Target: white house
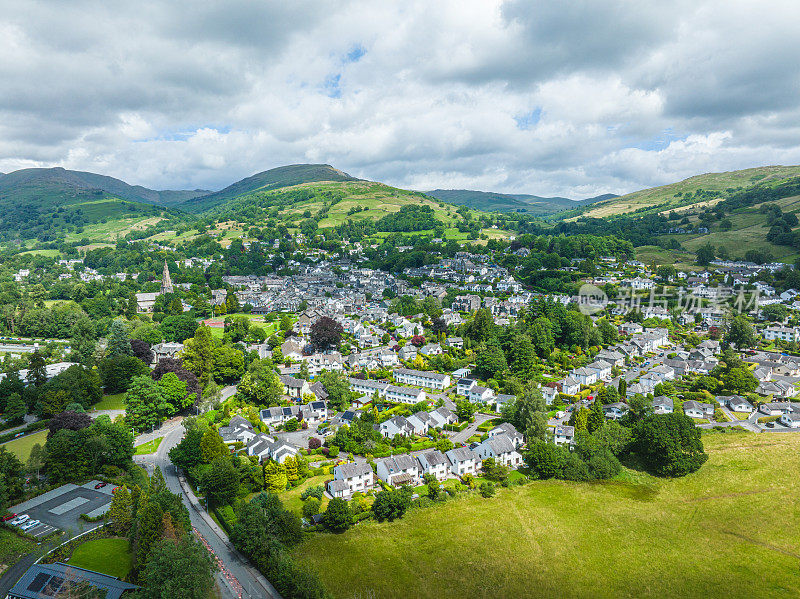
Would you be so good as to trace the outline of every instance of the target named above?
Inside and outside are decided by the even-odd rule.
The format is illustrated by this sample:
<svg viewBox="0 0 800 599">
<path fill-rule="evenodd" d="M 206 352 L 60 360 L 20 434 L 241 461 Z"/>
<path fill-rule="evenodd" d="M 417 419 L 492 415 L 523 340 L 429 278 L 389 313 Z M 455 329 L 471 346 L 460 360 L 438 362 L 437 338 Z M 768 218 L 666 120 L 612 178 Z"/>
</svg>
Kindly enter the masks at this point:
<svg viewBox="0 0 800 599">
<path fill-rule="evenodd" d="M 477 454 L 467 447 L 457 447 L 446 452 L 446 455 L 450 462 L 450 471 L 457 476 L 462 477 L 466 474 L 476 475 L 479 467 L 480 459 Z"/>
<path fill-rule="evenodd" d="M 463 396 L 468 396 L 470 389 L 477 384 L 474 379 L 466 378 L 458 379 L 456 386 L 456 394 Z"/>
<path fill-rule="evenodd" d="M 475 403 L 489 403 L 493 399 L 495 395 L 492 389 L 478 385 L 473 385 L 467 396 L 470 402 Z"/>
<path fill-rule="evenodd" d="M 628 405 L 622 402 L 617 402 L 609 404 L 603 406 L 603 411 L 605 417 L 612 420 L 616 420 L 620 418 L 626 414 L 628 410 Z"/>
<path fill-rule="evenodd" d="M 709 403 L 702 403 L 694 400 L 690 400 L 683 403 L 684 414 L 692 418 L 707 418 L 713 416 L 714 412 L 714 406 Z"/>
<path fill-rule="evenodd" d="M 328 483 L 328 489 L 330 494 L 334 497 L 347 498 L 351 497 L 353 493 L 358 492 L 365 493 L 373 487 L 374 483 L 374 475 L 371 466 L 366 463 L 346 463 L 334 467 L 334 480 Z"/>
<path fill-rule="evenodd" d="M 517 449 L 525 442 L 522 434 L 518 432 L 516 428 L 511 423 L 505 422 L 488 431 L 488 438 L 490 439 L 500 435 L 506 435 L 510 438 L 515 449 Z"/>
<path fill-rule="evenodd" d="M 405 417 L 398 415 L 379 424 L 379 431 L 385 438 L 391 438 L 397 435 L 408 436 L 414 434 L 414 428 Z"/>
<path fill-rule="evenodd" d="M 571 377 L 578 381 L 582 385 L 591 385 L 595 383 L 598 379 L 596 371 L 583 367 L 575 369 L 571 372 Z"/>
<path fill-rule="evenodd" d="M 573 426 L 561 425 L 557 425 L 554 429 L 554 441 L 555 445 L 570 445 L 574 444 L 575 431 Z"/>
<path fill-rule="evenodd" d="M 457 417 L 451 410 L 442 406 L 431 412 L 429 414 L 432 420 L 435 424 L 433 426 L 440 429 L 449 424 L 454 424 L 458 422 Z"/>
<path fill-rule="evenodd" d="M 779 421 L 784 425 L 790 428 L 800 428 L 800 413 L 793 413 L 785 414 L 781 415 Z"/>
<path fill-rule="evenodd" d="M 654 398 L 652 403 L 653 407 L 654 414 L 668 414 L 673 413 L 674 405 L 672 398 L 662 395 Z"/>
<path fill-rule="evenodd" d="M 800 341 L 800 329 L 795 327 L 777 326 L 770 326 L 765 328 L 762 332 L 764 339 L 768 341 L 779 340 L 789 342 L 795 342 Z"/>
<path fill-rule="evenodd" d="M 425 390 L 408 387 L 393 385 L 387 385 L 384 396 L 386 400 L 395 403 L 403 403 L 408 405 L 412 405 L 424 401 L 426 398 Z"/>
<path fill-rule="evenodd" d="M 522 463 L 522 457 L 517 451 L 511 438 L 505 434 L 499 434 L 484 441 L 477 446 L 474 450 L 482 461 L 493 457 L 497 463 L 513 468 L 519 467 Z"/>
<path fill-rule="evenodd" d="M 449 375 L 432 372 L 400 368 L 402 369 L 396 369 L 393 373 L 395 380 L 404 384 L 425 387 L 438 390 L 442 390 L 450 386 L 451 380 Z"/>
<path fill-rule="evenodd" d="M 377 461 L 377 467 L 376 472 L 378 477 L 389 485 L 396 486 L 404 484 L 416 484 L 420 479 L 420 464 L 416 459 L 407 454 L 402 454 Z"/>
<path fill-rule="evenodd" d="M 450 462 L 445 454 L 437 450 L 433 450 L 420 454 L 417 459 L 419 460 L 422 475 L 431 474 L 436 477 L 437 480 L 442 481 L 446 479 L 450 470 Z"/>
</svg>

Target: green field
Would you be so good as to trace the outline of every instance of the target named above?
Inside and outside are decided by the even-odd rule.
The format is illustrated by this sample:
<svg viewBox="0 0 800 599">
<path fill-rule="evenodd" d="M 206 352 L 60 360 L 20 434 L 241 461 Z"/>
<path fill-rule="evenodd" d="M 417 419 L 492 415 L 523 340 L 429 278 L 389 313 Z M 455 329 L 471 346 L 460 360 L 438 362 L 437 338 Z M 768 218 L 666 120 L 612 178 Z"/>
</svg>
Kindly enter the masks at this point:
<svg viewBox="0 0 800 599">
<path fill-rule="evenodd" d="M 120 394 L 109 395 L 105 395 L 102 400 L 93 406 L 92 407 L 93 410 L 124 410 L 125 408 L 124 400 L 126 393 L 118 393 Z"/>
<path fill-rule="evenodd" d="M 155 453 L 160 445 L 164 437 L 160 437 L 135 447 L 135 455 L 145 455 Z"/>
<path fill-rule="evenodd" d="M 296 487 L 280 494 L 280 498 L 286 508 L 296 512 L 298 515 L 302 515 L 302 508 L 303 502 L 300 498 L 301 493 L 308 488 L 318 485 L 325 485 L 325 481 L 333 479 L 331 475 L 322 475 L 308 478 Z M 321 508 L 323 511 L 327 507 L 328 499 L 323 497 Z"/>
<path fill-rule="evenodd" d="M 82 544 L 74 551 L 69 561 L 70 565 L 96 571 L 123 579 L 131 569 L 131 558 L 128 540 L 123 538 L 104 538 L 88 541 Z"/>
<path fill-rule="evenodd" d="M 681 479 L 664 480 L 625 470 L 621 479 L 605 483 L 534 482 L 523 487 L 502 489 L 491 500 L 472 495 L 429 509 L 409 513 L 401 522 L 362 524 L 341 535 L 315 534 L 295 550 L 296 557 L 316 569 L 334 597 L 414 597 L 418 598 L 509 597 L 718 597 L 736 598 L 795 597 L 800 593 L 800 521 L 797 498 L 800 487 L 800 434 L 711 433 L 703 436 L 710 458 L 699 472 Z"/>
<path fill-rule="evenodd" d="M 26 462 L 34 445 L 38 443 L 43 446 L 47 439 L 47 430 L 43 430 L 38 432 L 21 437 L 7 442 L 3 444 L 6 449 L 13 453 L 24 463 Z"/>
<path fill-rule="evenodd" d="M 698 189 L 709 191 L 723 191 L 728 188 L 749 187 L 763 182 L 780 180 L 800 174 L 800 166 L 766 166 L 736 171 L 717 173 L 708 173 L 689 178 L 679 182 L 634 192 L 617 198 L 593 204 L 583 215 L 596 218 L 622 214 L 647 207 L 669 202 L 676 207 L 684 203 L 674 194 L 692 192 Z"/>
</svg>

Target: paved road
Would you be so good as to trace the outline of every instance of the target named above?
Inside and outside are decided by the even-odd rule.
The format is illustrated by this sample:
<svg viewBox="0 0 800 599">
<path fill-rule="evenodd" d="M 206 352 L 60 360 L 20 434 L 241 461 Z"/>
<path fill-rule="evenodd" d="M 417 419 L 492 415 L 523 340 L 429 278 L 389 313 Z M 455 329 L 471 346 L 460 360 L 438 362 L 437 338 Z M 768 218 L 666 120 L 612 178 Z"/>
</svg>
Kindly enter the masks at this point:
<svg viewBox="0 0 800 599">
<path fill-rule="evenodd" d="M 496 417 L 492 415 L 480 413 L 476 413 L 475 416 L 475 420 L 465 429 L 450 436 L 451 441 L 455 444 L 466 443 L 469 438 L 474 434 L 479 426 L 486 421 Z"/>
<path fill-rule="evenodd" d="M 135 460 L 150 471 L 157 465 L 161 468 L 170 491 L 181 497 L 189 512 L 192 525 L 223 564 L 227 570 L 242 587 L 238 592 L 236 581 L 232 585 L 223 573 L 218 573 L 217 577 L 225 599 L 251 599 L 267 597 L 274 599 L 282 599 L 273 586 L 235 549 L 225 534 L 213 521 L 204 510 L 192 502 L 181 486 L 176 467 L 169 462 L 168 451 L 180 442 L 184 433 L 184 427 L 178 422 L 148 434 L 148 437 L 163 436 L 163 440 L 155 454 L 144 456 L 135 456 Z M 144 438 L 144 435 L 137 438 L 137 444 Z"/>
</svg>

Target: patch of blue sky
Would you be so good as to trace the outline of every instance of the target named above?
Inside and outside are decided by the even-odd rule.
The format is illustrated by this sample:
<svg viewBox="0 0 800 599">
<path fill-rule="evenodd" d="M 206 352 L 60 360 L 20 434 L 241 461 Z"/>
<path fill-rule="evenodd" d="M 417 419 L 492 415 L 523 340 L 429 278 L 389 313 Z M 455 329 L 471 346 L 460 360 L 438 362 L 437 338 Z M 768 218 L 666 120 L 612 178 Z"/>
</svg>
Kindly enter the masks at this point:
<svg viewBox="0 0 800 599">
<path fill-rule="evenodd" d="M 518 129 L 525 130 L 529 130 L 539 123 L 542 115 L 542 107 L 536 107 L 531 111 L 514 117 Z"/>
<path fill-rule="evenodd" d="M 205 129 L 212 129 L 220 133 L 225 134 L 230 133 L 231 127 L 227 125 L 204 124 L 196 127 L 178 130 L 165 130 L 158 133 L 157 135 L 137 140 L 135 142 L 170 141 L 184 141 L 196 135 L 198 130 Z"/>
</svg>

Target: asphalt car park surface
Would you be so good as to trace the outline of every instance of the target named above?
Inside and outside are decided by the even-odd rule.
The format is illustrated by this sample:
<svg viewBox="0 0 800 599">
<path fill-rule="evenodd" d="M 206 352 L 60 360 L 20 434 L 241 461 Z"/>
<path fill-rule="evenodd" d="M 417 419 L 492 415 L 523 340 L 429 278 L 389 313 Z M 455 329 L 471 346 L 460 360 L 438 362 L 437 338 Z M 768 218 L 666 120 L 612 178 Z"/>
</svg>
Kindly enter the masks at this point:
<svg viewBox="0 0 800 599">
<path fill-rule="evenodd" d="M 37 538 L 42 538 L 58 530 L 77 530 L 81 523 L 79 518 L 82 513 L 94 517 L 98 516 L 106 512 L 110 506 L 114 486 L 109 484 L 99 489 L 94 489 L 101 481 L 94 480 L 80 486 L 72 484 L 64 485 L 11 508 L 10 511 L 19 515 L 26 514 L 30 516 L 30 520 L 39 520 L 41 524 L 24 531 Z"/>
</svg>

